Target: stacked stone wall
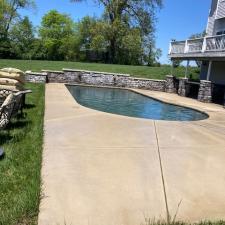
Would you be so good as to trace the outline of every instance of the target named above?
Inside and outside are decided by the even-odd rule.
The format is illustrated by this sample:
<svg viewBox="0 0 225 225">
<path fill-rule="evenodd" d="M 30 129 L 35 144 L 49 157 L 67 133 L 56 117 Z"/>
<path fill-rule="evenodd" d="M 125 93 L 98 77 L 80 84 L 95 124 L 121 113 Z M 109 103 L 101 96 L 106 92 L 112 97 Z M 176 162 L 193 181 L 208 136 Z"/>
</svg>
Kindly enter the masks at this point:
<svg viewBox="0 0 225 225">
<path fill-rule="evenodd" d="M 190 93 L 188 92 L 190 91 L 187 84 L 188 80 L 187 78 L 180 78 L 179 81 L 173 76 L 167 75 L 165 80 L 149 79 L 139 78 L 131 76 L 128 74 L 124 74 L 112 73 L 93 71 L 80 70 L 70 69 L 64 69 L 61 71 L 50 71 L 44 70 L 40 73 L 37 73 L 29 71 L 26 72 L 26 81 L 36 83 L 53 83 L 86 84 L 100 86 L 108 86 L 129 88 L 146 89 L 146 90 L 159 91 L 170 93 L 177 93 L 181 96 L 187 97 Z M 215 96 L 215 90 L 219 89 L 214 87 L 210 81 L 200 80 L 200 86 L 198 96 L 198 100 L 202 102 L 208 103 L 212 101 Z M 219 91 L 216 92 L 220 93 Z"/>
</svg>

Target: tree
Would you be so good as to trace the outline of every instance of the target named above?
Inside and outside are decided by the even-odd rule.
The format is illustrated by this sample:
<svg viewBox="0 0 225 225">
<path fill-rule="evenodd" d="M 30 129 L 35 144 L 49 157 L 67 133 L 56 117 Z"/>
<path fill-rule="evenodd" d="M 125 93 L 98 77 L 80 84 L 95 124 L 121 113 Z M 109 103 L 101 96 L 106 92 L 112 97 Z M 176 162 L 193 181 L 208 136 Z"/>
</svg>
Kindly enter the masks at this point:
<svg viewBox="0 0 225 225">
<path fill-rule="evenodd" d="M 0 9 L 1 30 L 0 32 L 1 36 L 5 36 L 4 37 L 8 35 L 8 32 L 13 21 L 14 20 L 19 16 L 18 11 L 18 10 L 22 8 L 26 8 L 32 6 L 34 6 L 34 2 L 31 0 L 1 0 L 0 8 L 1 10 Z"/>
<path fill-rule="evenodd" d="M 10 50 L 11 50 L 10 42 L 8 37 L 9 33 L 9 31 L 15 20 L 19 17 L 18 10 L 24 8 L 28 8 L 35 5 L 33 0 L 0 0 L 0 57 L 8 57 L 13 54 Z"/>
<path fill-rule="evenodd" d="M 59 54 L 62 55 L 64 60 L 68 61 L 72 61 L 79 60 L 80 42 L 79 36 L 77 35 L 69 35 L 71 36 L 67 36 L 63 38 L 62 37 L 61 44 L 59 50 Z"/>
<path fill-rule="evenodd" d="M 97 22 L 97 19 L 93 17 L 87 16 L 85 16 L 80 22 L 79 20 L 78 27 L 78 32 L 79 32 L 81 48 L 86 50 L 90 50 L 91 46 L 91 44 L 93 36 L 93 30 Z"/>
<path fill-rule="evenodd" d="M 144 62 L 147 63 L 148 66 L 160 66 L 160 63 L 158 62 L 160 57 L 161 57 L 162 54 L 162 50 L 158 48 L 155 48 L 154 46 L 151 48 L 149 48 L 150 50 L 148 54 L 147 56 L 146 54 L 146 60 L 145 58 Z"/>
<path fill-rule="evenodd" d="M 33 45 L 34 37 L 34 28 L 28 17 L 24 17 L 24 18 L 13 25 L 9 32 L 9 36 L 11 43 L 12 48 L 17 58 L 27 59 L 31 59 L 32 54 L 31 53 L 31 49 Z"/>
<path fill-rule="evenodd" d="M 190 39 L 202 38 L 206 36 L 206 31 L 204 30 L 203 32 L 199 33 L 192 34 L 189 38 Z"/>
<path fill-rule="evenodd" d="M 143 53 L 141 33 L 138 28 L 132 28 L 126 23 L 122 23 L 118 20 L 114 21 L 113 25 L 110 25 L 104 18 L 98 19 L 90 17 L 84 17 L 78 25 L 79 29 L 79 33 L 81 38 L 81 49 L 83 49 L 83 52 L 86 51 L 86 61 L 92 61 L 91 56 L 95 55 L 95 56 L 99 57 L 99 60 L 104 60 L 104 62 L 109 62 L 109 58 L 107 56 L 110 51 L 110 40 L 111 36 L 117 33 L 116 42 L 117 49 L 115 57 L 117 63 L 124 64 L 141 64 L 142 55 Z"/>
<path fill-rule="evenodd" d="M 64 59 L 64 55 L 62 49 L 62 45 L 65 44 L 65 41 L 73 41 L 72 36 L 75 35 L 75 28 L 74 24 L 72 20 L 68 15 L 59 13 L 59 12 L 55 10 L 50 10 L 42 19 L 41 26 L 39 30 L 39 33 L 45 47 L 47 51 L 47 58 L 49 59 L 56 60 L 60 60 Z M 71 50 L 75 50 L 72 46 Z"/>
<path fill-rule="evenodd" d="M 114 63 L 118 62 L 116 56 L 118 55 L 119 47 L 117 44 L 118 42 L 118 33 L 121 31 L 117 28 L 122 24 L 128 24 L 130 28 L 135 27 L 140 28 L 141 36 L 142 38 L 149 35 L 153 38 L 154 29 L 155 25 L 155 13 L 156 9 L 162 7 L 162 0 L 138 0 L 140 1 L 132 0 L 97 0 L 105 7 L 104 17 L 106 21 L 110 24 L 112 32 L 109 38 L 109 44 L 111 60 Z M 73 2 L 83 1 L 81 0 L 70 0 Z"/>
<path fill-rule="evenodd" d="M 35 38 L 32 43 L 32 44 L 29 54 L 30 54 L 30 58 L 33 59 L 43 60 L 47 58 L 47 52 L 43 42 L 40 38 Z"/>
</svg>

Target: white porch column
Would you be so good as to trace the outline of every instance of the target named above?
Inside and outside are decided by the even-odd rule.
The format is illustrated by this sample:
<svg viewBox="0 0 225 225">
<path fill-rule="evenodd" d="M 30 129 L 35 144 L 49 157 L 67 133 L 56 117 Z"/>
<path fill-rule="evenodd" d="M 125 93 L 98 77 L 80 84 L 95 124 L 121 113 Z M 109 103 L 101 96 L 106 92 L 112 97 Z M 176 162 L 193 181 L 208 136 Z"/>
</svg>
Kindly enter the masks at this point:
<svg viewBox="0 0 225 225">
<path fill-rule="evenodd" d="M 169 52 L 169 56 L 172 52 L 172 43 L 170 41 Z"/>
<path fill-rule="evenodd" d="M 186 79 L 188 75 L 188 71 L 190 62 L 188 59 L 187 62 L 185 73 L 185 77 Z"/>
<path fill-rule="evenodd" d="M 209 61 L 209 65 L 207 75 L 207 81 L 209 81 L 211 73 L 212 65 L 212 61 Z"/>
</svg>

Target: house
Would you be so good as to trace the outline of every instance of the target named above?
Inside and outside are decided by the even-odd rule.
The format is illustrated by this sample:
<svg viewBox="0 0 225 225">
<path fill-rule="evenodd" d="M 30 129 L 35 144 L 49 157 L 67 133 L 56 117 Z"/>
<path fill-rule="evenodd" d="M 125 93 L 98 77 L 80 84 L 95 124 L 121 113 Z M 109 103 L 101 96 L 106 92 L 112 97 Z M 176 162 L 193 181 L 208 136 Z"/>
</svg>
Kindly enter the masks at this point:
<svg viewBox="0 0 225 225">
<path fill-rule="evenodd" d="M 170 43 L 169 56 L 171 60 L 183 60 L 187 61 L 187 68 L 188 68 L 190 61 L 201 61 L 200 80 L 202 81 L 200 84 L 200 90 L 202 91 L 203 86 L 208 88 L 207 92 L 213 92 L 214 87 L 218 87 L 223 90 L 223 85 L 225 85 L 225 0 L 212 0 L 211 8 L 209 14 L 205 37 L 193 39 L 189 39 L 182 41 L 173 41 Z M 212 101 L 213 93 L 211 93 L 211 99 L 209 95 L 208 101 Z M 187 73 L 188 69 L 186 69 L 185 77 L 187 78 Z M 219 92 L 216 89 L 217 94 L 223 92 Z M 201 100 L 201 95 L 198 99 Z M 201 83 L 203 84 L 201 88 Z M 213 90 L 209 90 L 210 88 Z"/>
</svg>

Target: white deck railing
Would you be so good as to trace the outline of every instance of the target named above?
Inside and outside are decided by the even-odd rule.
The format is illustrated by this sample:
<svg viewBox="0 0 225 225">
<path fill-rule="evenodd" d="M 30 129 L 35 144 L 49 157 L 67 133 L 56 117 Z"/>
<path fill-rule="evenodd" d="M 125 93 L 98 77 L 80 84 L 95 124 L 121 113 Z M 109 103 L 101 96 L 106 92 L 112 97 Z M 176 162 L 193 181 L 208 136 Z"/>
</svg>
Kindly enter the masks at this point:
<svg viewBox="0 0 225 225">
<path fill-rule="evenodd" d="M 201 38 L 193 39 L 189 39 L 185 41 L 173 41 L 170 43 L 170 47 L 169 54 L 176 54 L 195 53 L 213 52 L 218 52 L 225 51 L 225 35 L 216 35 L 218 36 L 213 36 Z"/>
</svg>

